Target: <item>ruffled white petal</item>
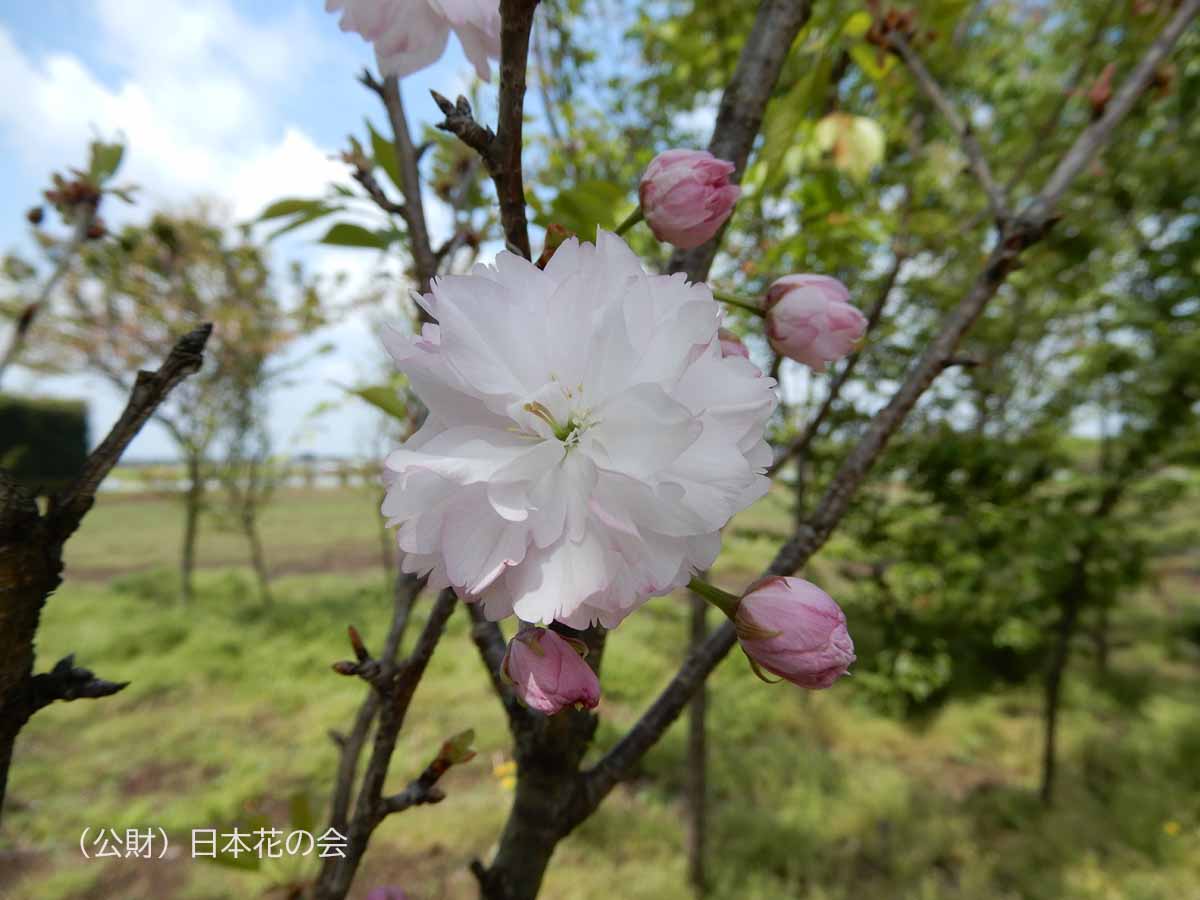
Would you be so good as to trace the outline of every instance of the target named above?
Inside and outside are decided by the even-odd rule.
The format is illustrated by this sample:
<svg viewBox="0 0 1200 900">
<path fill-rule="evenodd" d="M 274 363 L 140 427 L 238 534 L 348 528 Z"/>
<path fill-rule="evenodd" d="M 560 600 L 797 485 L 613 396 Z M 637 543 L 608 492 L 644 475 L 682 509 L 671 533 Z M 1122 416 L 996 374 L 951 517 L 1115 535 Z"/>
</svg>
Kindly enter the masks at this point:
<svg viewBox="0 0 1200 900">
<path fill-rule="evenodd" d="M 493 266 L 477 266 L 470 275 L 438 279 L 422 302 L 440 320 L 417 336 L 386 333 L 386 347 L 430 411 L 424 427 L 386 460 L 388 491 L 382 508 L 405 555 L 403 570 L 424 573 L 480 603 L 489 619 L 515 614 L 529 621 L 614 627 L 648 597 L 668 593 L 715 560 L 724 523 L 765 491 L 771 454 L 762 434 L 775 403 L 774 382 L 744 359 L 721 357 L 717 335 L 721 314 L 705 285 L 689 285 L 681 276 L 648 276 L 623 241 L 602 231 L 596 244 L 565 241 L 544 271 L 514 254 L 501 253 Z"/>
</svg>

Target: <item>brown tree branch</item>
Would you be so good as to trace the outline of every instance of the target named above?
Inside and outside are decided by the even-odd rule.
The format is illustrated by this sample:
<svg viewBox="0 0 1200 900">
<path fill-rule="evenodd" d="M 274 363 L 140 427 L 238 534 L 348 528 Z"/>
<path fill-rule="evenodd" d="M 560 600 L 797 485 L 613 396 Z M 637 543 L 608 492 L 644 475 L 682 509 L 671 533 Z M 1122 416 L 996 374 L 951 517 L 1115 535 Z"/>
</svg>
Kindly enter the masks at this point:
<svg viewBox="0 0 1200 900">
<path fill-rule="evenodd" d="M 352 639 L 359 671 L 343 673 L 359 675 L 371 683 L 378 696 L 379 714 L 372 749 L 348 826 L 349 833 L 345 857 L 331 857 L 326 860 L 314 888 L 315 900 L 343 900 L 349 889 L 373 832 L 391 811 L 383 790 L 395 746 L 411 701 L 445 629 L 446 623 L 459 602 L 453 590 L 448 588 L 439 594 L 411 654 L 400 664 L 386 657 L 371 658 L 360 640 Z"/>
<path fill-rule="evenodd" d="M 741 180 L 755 140 L 760 130 L 767 106 L 787 56 L 798 33 L 811 17 L 812 0 L 762 0 L 755 21 L 740 54 L 734 73 L 723 93 L 708 150 L 714 157 L 734 163 L 734 180 Z M 691 281 L 705 281 L 725 232 L 723 227 L 712 239 L 693 249 L 673 251 L 668 268 L 669 272 L 686 272 Z"/>
<path fill-rule="evenodd" d="M 1060 162 L 1043 190 L 1017 219 L 1004 225 L 999 241 L 964 299 L 946 318 L 940 331 L 885 408 L 875 417 L 857 445 L 843 461 L 812 516 L 779 551 L 765 574 L 787 575 L 799 570 L 824 544 L 847 511 L 853 495 L 921 395 L 954 357 L 957 345 L 998 290 L 1024 250 L 1042 238 L 1054 221 L 1054 206 L 1074 178 L 1111 137 L 1113 129 L 1148 85 L 1154 71 L 1200 9 L 1200 0 L 1186 0 L 1118 92 L 1104 117 L 1085 130 Z M 669 684 L 638 721 L 584 777 L 583 796 L 575 814 L 575 824 L 587 817 L 677 718 L 696 689 L 733 647 L 737 639 L 733 625 L 727 621 L 691 652 Z"/>
<path fill-rule="evenodd" d="M 59 541 L 64 541 L 74 532 L 93 503 L 99 485 L 115 465 L 129 444 L 170 393 L 182 380 L 200 369 L 203 359 L 203 350 L 212 330 L 212 324 L 205 324 L 180 338 L 158 370 L 139 372 L 124 410 L 105 438 L 87 457 L 82 472 L 69 487 L 52 499 L 46 518 Z"/>
<path fill-rule="evenodd" d="M 455 104 L 436 92 L 430 92 L 446 118 L 438 127 L 455 135 L 481 155 L 495 185 L 507 248 L 527 259 L 532 259 L 528 232 L 522 163 L 524 106 L 530 38 L 535 10 L 540 0 L 500 0 L 502 26 L 498 127 L 495 133 L 475 120 L 469 102 L 461 95 Z"/>
</svg>

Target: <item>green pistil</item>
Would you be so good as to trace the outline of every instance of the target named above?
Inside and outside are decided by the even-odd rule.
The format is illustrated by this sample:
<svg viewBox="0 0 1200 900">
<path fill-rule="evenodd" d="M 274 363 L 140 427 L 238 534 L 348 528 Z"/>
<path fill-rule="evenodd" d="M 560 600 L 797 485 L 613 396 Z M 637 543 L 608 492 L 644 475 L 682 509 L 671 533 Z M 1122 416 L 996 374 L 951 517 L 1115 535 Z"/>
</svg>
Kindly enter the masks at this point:
<svg viewBox="0 0 1200 900">
<path fill-rule="evenodd" d="M 524 409 L 547 423 L 558 440 L 565 443 L 581 428 L 580 423 L 576 422 L 574 418 L 570 418 L 565 425 L 559 424 L 550 411 L 540 402 L 535 401 L 525 404 Z"/>
</svg>

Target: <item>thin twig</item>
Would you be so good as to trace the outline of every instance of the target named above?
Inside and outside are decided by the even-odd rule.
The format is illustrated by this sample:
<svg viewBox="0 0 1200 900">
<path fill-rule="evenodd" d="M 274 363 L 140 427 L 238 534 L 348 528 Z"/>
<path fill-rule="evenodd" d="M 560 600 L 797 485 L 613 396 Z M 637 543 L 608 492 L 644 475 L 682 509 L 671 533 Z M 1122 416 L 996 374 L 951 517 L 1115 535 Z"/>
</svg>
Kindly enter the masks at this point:
<svg viewBox="0 0 1200 900">
<path fill-rule="evenodd" d="M 372 835 L 379 823 L 391 812 L 383 790 L 398 737 L 413 697 L 436 647 L 444 632 L 447 621 L 459 602 L 453 590 L 447 589 L 440 593 L 410 655 L 400 665 L 386 658 L 371 659 L 359 640 L 352 640 L 359 666 L 374 663 L 381 675 L 368 678 L 378 695 L 379 715 L 371 752 L 348 826 L 349 833 L 345 856 L 328 858 L 314 889 L 315 900 L 342 900 L 346 895 Z"/>
<path fill-rule="evenodd" d="M 994 220 L 1001 226 L 1012 216 L 1004 191 L 996 180 L 971 126 L 960 114 L 903 35 L 897 30 L 888 33 L 888 42 L 898 53 L 914 76 L 921 90 L 947 121 L 956 134 L 967 156 L 971 170 L 980 184 L 987 198 Z"/>
</svg>

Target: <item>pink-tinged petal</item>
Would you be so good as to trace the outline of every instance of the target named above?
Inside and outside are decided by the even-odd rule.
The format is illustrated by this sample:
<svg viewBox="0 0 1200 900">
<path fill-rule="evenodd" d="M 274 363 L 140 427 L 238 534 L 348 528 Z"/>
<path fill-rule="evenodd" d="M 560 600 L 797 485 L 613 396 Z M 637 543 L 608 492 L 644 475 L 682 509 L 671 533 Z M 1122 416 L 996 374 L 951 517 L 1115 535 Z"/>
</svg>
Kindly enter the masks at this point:
<svg viewBox="0 0 1200 900">
<path fill-rule="evenodd" d="M 784 277 L 773 283 L 768 290 L 764 305 L 767 311 L 766 329 L 769 342 L 776 352 L 808 366 L 818 372 L 823 371 L 827 364 L 842 358 L 852 352 L 866 331 L 867 320 L 858 309 L 849 303 L 849 292 L 839 281 L 825 276 L 803 274 Z"/>
<path fill-rule="evenodd" d="M 846 617 L 834 600 L 814 584 L 799 578 L 772 577 L 757 583 L 739 600 L 735 620 L 741 646 L 749 658 L 760 668 L 805 688 L 814 689 L 827 688 L 848 671 L 849 666 L 855 661 L 854 646 L 847 629 Z"/>
<path fill-rule="evenodd" d="M 674 149 L 658 155 L 646 169 L 639 186 L 639 197 L 646 222 L 658 239 L 684 249 L 698 246 L 713 237 L 728 218 L 740 194 L 740 188 L 728 181 L 735 168 L 732 163 L 717 159 L 705 151 Z"/>
<path fill-rule="evenodd" d="M 553 715 L 566 708 L 578 705 L 590 709 L 599 704 L 600 688 L 598 678 L 573 645 L 552 630 L 543 628 L 527 628 L 518 633 L 510 642 L 502 667 L 502 673 L 509 680 L 516 695 L 525 705 L 546 715 Z"/>
</svg>

